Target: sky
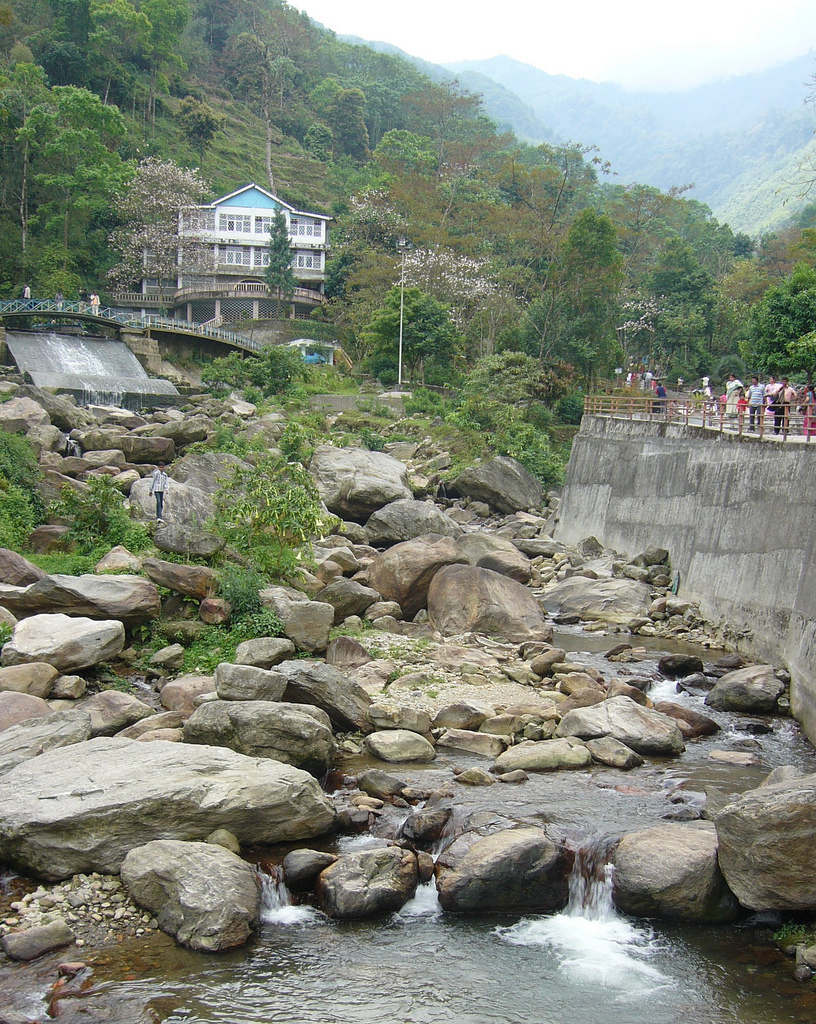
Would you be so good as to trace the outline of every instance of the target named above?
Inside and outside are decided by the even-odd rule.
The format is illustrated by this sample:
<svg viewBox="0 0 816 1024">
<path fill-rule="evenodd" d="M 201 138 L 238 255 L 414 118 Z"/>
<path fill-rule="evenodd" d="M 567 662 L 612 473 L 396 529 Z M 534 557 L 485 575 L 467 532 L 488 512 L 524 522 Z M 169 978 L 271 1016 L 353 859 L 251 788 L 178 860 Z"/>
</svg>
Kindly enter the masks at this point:
<svg viewBox="0 0 816 1024">
<path fill-rule="evenodd" d="M 289 0 L 296 7 L 337 34 L 390 43 L 412 55 L 437 64 L 506 55 L 550 73 L 620 83 L 626 87 L 675 90 L 740 73 L 767 68 L 816 48 L 816 0 L 685 0 L 681 5 L 658 0 L 582 0 L 578 3 L 543 0 L 515 0 L 510 9 L 464 0 L 413 0 L 401 3 L 385 0 Z"/>
</svg>

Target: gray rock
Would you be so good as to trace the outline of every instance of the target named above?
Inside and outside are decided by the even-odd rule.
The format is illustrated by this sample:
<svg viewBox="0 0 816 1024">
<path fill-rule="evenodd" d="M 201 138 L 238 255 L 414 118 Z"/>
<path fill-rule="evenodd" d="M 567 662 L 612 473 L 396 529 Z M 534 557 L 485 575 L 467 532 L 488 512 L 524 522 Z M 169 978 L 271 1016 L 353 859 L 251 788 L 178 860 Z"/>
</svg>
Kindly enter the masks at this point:
<svg viewBox="0 0 816 1024">
<path fill-rule="evenodd" d="M 478 730 L 481 724 L 493 713 L 487 710 L 463 703 L 450 705 L 439 709 L 436 713 L 432 723 L 434 728 L 458 729 L 467 730 Z"/>
<path fill-rule="evenodd" d="M 553 843 L 541 828 L 530 826 L 504 829 L 484 837 L 471 830 L 458 837 L 437 859 L 437 885 L 440 903 L 445 910 L 463 913 L 553 913 L 565 906 L 568 898 L 568 880 L 571 862 L 566 850 Z"/>
<path fill-rule="evenodd" d="M 142 562 L 143 571 L 156 585 L 202 600 L 215 594 L 218 582 L 218 575 L 216 571 L 205 566 L 191 565 L 184 565 L 155 558 L 144 558 Z"/>
<path fill-rule="evenodd" d="M 285 660 L 295 653 L 295 646 L 292 640 L 274 637 L 260 637 L 242 642 L 236 649 L 236 665 L 252 667 L 268 670 Z M 278 699 L 276 698 L 262 698 L 266 699 Z"/>
<path fill-rule="evenodd" d="M 96 621 L 86 617 L 73 617 L 62 614 L 36 614 L 19 622 L 10 641 L 3 646 L 1 659 L 3 666 L 45 661 L 63 673 L 79 670 L 113 658 L 125 647 L 125 629 L 123 623 L 117 620 Z"/>
<path fill-rule="evenodd" d="M 813 856 L 813 838 L 816 833 L 816 773 L 785 782 L 763 786 L 733 799 L 714 816 L 719 844 L 719 863 L 725 879 L 743 907 L 757 911 L 768 910 L 813 911 L 816 907 L 816 860 Z"/>
<path fill-rule="evenodd" d="M 658 670 L 668 678 L 682 678 L 703 671 L 704 666 L 702 660 L 698 656 L 679 654 L 663 655 L 658 661 Z"/>
<path fill-rule="evenodd" d="M 156 839 L 200 840 L 217 828 L 228 828 L 244 844 L 301 840 L 325 833 L 333 826 L 335 813 L 313 777 L 299 769 L 270 760 L 250 758 L 227 749 L 161 742 L 141 744 L 118 738 L 101 738 L 47 752 L 8 771 L 0 792 L 0 859 L 15 869 L 51 880 L 59 880 L 80 872 L 116 873 L 129 850 Z"/>
<path fill-rule="evenodd" d="M 214 679 L 217 693 L 220 701 L 280 701 L 288 682 L 281 673 L 251 665 L 244 665 L 221 663 L 215 668 Z"/>
<path fill-rule="evenodd" d="M 405 465 L 385 454 L 361 449 L 345 448 L 323 445 L 316 449 L 309 468 L 320 495 L 330 512 L 344 519 L 363 521 L 374 512 L 393 501 L 412 497 Z"/>
<path fill-rule="evenodd" d="M 483 501 L 496 511 L 507 514 L 539 508 L 543 500 L 543 491 L 540 483 L 516 460 L 508 457 L 497 457 L 466 469 L 453 480 L 449 488 L 455 492 L 478 501 Z"/>
<path fill-rule="evenodd" d="M 392 729 L 403 729 L 423 735 L 429 736 L 431 728 L 430 718 L 427 712 L 403 706 L 378 702 L 369 706 L 368 713 L 369 718 L 375 729 L 379 730 Z"/>
<path fill-rule="evenodd" d="M 208 495 L 212 495 L 223 486 L 231 481 L 236 469 L 245 464 L 240 457 L 227 453 L 204 452 L 202 453 L 188 454 L 174 462 L 169 474 L 171 478 L 171 491 L 174 483 L 191 487 Z"/>
<path fill-rule="evenodd" d="M 610 736 L 605 736 L 600 738 L 587 740 L 586 747 L 589 751 L 593 760 L 606 765 L 623 770 L 629 770 L 641 766 L 644 762 L 642 757 L 624 744 Z"/>
<path fill-rule="evenodd" d="M 718 866 L 717 851 L 717 835 L 713 823 L 698 821 L 681 824 L 667 824 L 625 835 L 620 841 L 613 855 L 614 873 L 614 901 L 623 912 L 640 917 L 656 917 L 680 920 L 717 923 L 730 922 L 737 918 L 739 909 L 736 899 L 727 886 Z"/>
<path fill-rule="evenodd" d="M 114 690 L 104 690 L 79 703 L 78 708 L 90 717 L 93 736 L 111 736 L 136 723 L 155 715 L 155 710 L 132 695 Z"/>
<path fill-rule="evenodd" d="M 468 562 L 452 538 L 427 535 L 395 545 L 377 557 L 369 568 L 369 583 L 386 600 L 397 601 L 407 618 L 413 618 L 426 604 L 429 587 L 435 575 L 443 567 Z"/>
<path fill-rule="evenodd" d="M 379 769 L 366 769 L 358 774 L 357 781 L 358 787 L 368 795 L 381 799 L 388 799 L 394 796 L 399 796 L 406 787 L 406 782 L 399 778 Z"/>
<path fill-rule="evenodd" d="M 133 625 L 157 617 L 161 609 L 160 597 L 156 585 L 138 576 L 112 574 L 102 575 L 90 574 L 79 576 L 56 574 L 47 576 L 25 588 L 0 587 L 0 601 L 15 614 L 60 613 L 97 619 L 118 619 L 126 624 Z"/>
<path fill-rule="evenodd" d="M 405 498 L 390 503 L 372 514 L 366 524 L 369 543 L 376 546 L 386 546 L 409 540 L 428 534 L 434 534 L 456 538 L 462 534 L 462 528 L 447 515 L 431 503 Z"/>
<path fill-rule="evenodd" d="M 58 677 L 58 672 L 53 666 L 44 662 L 32 662 L 27 664 L 10 666 L 0 669 L 0 691 L 12 691 L 29 694 L 45 699 L 50 695 L 55 681 Z"/>
<path fill-rule="evenodd" d="M 773 667 L 769 665 L 754 665 L 730 672 L 720 678 L 705 698 L 705 704 L 718 710 L 741 712 L 751 714 L 760 714 L 773 712 L 776 708 L 778 698 L 784 690 L 784 686 L 775 676 Z"/>
<path fill-rule="evenodd" d="M 309 653 L 317 653 L 327 649 L 330 632 L 334 622 L 334 608 L 329 604 L 310 600 L 303 594 L 284 587 L 273 587 L 260 592 L 260 598 L 264 607 L 272 611 L 279 617 L 283 624 L 284 635 L 296 645 L 297 649 Z"/>
<path fill-rule="evenodd" d="M 426 739 L 417 733 L 400 729 L 392 729 L 370 733 L 366 738 L 365 745 L 373 755 L 381 760 L 395 763 L 412 762 L 428 762 L 434 759 L 436 755 L 433 745 Z"/>
<path fill-rule="evenodd" d="M 428 612 L 432 626 L 444 635 L 453 635 L 472 631 L 519 641 L 533 638 L 548 640 L 552 637 L 552 629 L 547 623 L 542 609 L 529 589 L 509 578 L 489 570 L 465 565 L 450 565 L 437 571 L 428 590 Z"/>
<path fill-rule="evenodd" d="M 0 692 L 0 733 L 27 720 L 34 718 L 42 718 L 51 714 L 52 710 L 48 703 L 44 699 L 28 694 L 19 693 L 15 691 Z"/>
<path fill-rule="evenodd" d="M 48 714 L 42 717 L 30 718 L 0 732 L 0 774 L 3 774 L 22 762 L 55 748 L 80 743 L 91 737 L 91 717 L 78 709 Z"/>
<path fill-rule="evenodd" d="M 260 908 L 260 888 L 251 866 L 233 853 L 221 846 L 204 843 L 165 840 L 151 842 L 131 850 L 122 864 L 121 877 L 135 902 L 155 915 L 160 928 L 184 945 L 210 953 L 242 946 L 258 923 Z"/>
<path fill-rule="evenodd" d="M 216 695 L 214 677 L 190 674 L 178 677 L 165 684 L 161 689 L 160 696 L 162 706 L 169 711 L 181 713 L 186 718 L 191 715 L 199 703 L 199 699 L 208 694 Z"/>
<path fill-rule="evenodd" d="M 367 733 L 371 728 L 367 713 L 372 700 L 366 691 L 356 682 L 333 667 L 312 659 L 300 659 L 281 663 L 277 668 L 289 681 L 284 695 L 286 700 L 298 703 L 313 704 L 325 711 L 335 727 L 341 730 L 359 730 Z"/>
<path fill-rule="evenodd" d="M 56 395 L 31 385 L 21 385 L 15 393 L 18 398 L 29 398 L 45 409 L 51 422 L 61 430 L 68 433 L 75 429 L 82 429 L 91 425 L 94 421 L 93 414 L 86 409 L 78 406 L 68 397 L 64 395 Z"/>
<path fill-rule="evenodd" d="M 46 411 L 37 402 L 25 397 L 14 397 L 0 404 L 0 430 L 10 433 L 25 433 L 33 427 L 50 425 L 50 419 Z"/>
<path fill-rule="evenodd" d="M 74 934 L 62 917 L 47 924 L 32 927 L 23 931 L 7 933 L 0 941 L 3 950 L 11 959 L 21 961 L 31 961 L 49 952 L 73 943 L 76 939 Z"/>
<path fill-rule="evenodd" d="M 472 754 L 483 757 L 494 758 L 501 754 L 506 745 L 500 737 L 464 729 L 448 728 L 437 741 L 437 747 L 442 750 L 448 750 Z"/>
<path fill-rule="evenodd" d="M 329 643 L 326 653 L 326 662 L 339 670 L 359 667 L 372 661 L 372 657 L 366 650 L 361 643 L 348 636 L 338 636 Z"/>
<path fill-rule="evenodd" d="M 237 839 L 232 833 L 225 829 L 216 829 L 205 838 L 204 842 L 208 844 L 222 847 L 234 854 L 240 856 L 240 844 Z"/>
<path fill-rule="evenodd" d="M 418 882 L 417 856 L 412 852 L 398 847 L 386 847 L 343 856 L 319 874 L 318 896 L 321 907 L 330 917 L 341 919 L 359 919 L 397 911 L 414 895 Z"/>
<path fill-rule="evenodd" d="M 283 863 L 284 879 L 288 888 L 293 891 L 301 891 L 310 889 L 320 872 L 334 863 L 338 859 L 335 854 L 314 850 L 293 850 L 285 856 Z"/>
<path fill-rule="evenodd" d="M 21 555 L 7 548 L 0 548 L 0 582 L 17 587 L 26 587 L 46 577 L 47 573 L 27 560 Z"/>
<path fill-rule="evenodd" d="M 528 771 L 554 771 L 587 767 L 591 761 L 590 752 L 584 744 L 572 742 L 568 739 L 553 739 L 519 744 L 511 747 L 496 758 L 493 768 L 498 774 L 519 770 Z"/>
<path fill-rule="evenodd" d="M 154 653 L 150 658 L 148 663 L 151 667 L 163 672 L 173 672 L 177 671 L 182 667 L 184 662 L 185 649 L 181 644 L 175 643 L 162 648 Z"/>
<path fill-rule="evenodd" d="M 374 589 L 364 586 L 356 581 L 340 577 L 334 580 L 315 595 L 317 601 L 331 605 L 334 609 L 334 625 L 339 624 L 352 615 L 363 616 L 369 607 L 380 600 L 380 594 Z"/>
<path fill-rule="evenodd" d="M 177 711 L 156 712 L 151 716 L 142 719 L 116 733 L 117 737 L 125 739 L 139 739 L 145 735 L 159 730 L 163 731 L 180 729 L 184 722 L 184 715 Z"/>
<path fill-rule="evenodd" d="M 330 767 L 334 748 L 332 731 L 319 709 L 298 705 L 260 700 L 242 701 L 227 701 L 219 700 L 205 703 L 198 707 L 184 725 L 184 741 L 190 743 L 226 747 L 254 758 L 269 758 L 298 767 L 321 778 Z"/>
<path fill-rule="evenodd" d="M 673 719 L 635 703 L 629 697 L 619 696 L 591 706 L 573 709 L 564 716 L 556 731 L 558 737 L 576 736 L 586 740 L 607 736 L 611 736 L 640 754 L 655 756 L 678 756 L 685 748 L 681 732 Z"/>
<path fill-rule="evenodd" d="M 154 535 L 154 543 L 159 550 L 189 556 L 212 557 L 224 547 L 223 539 L 199 527 L 198 522 L 206 523 L 213 513 L 212 509 L 207 515 L 196 513 L 189 500 L 190 494 L 181 495 L 177 492 L 169 491 L 166 500 L 164 521 L 158 525 Z M 153 498 L 148 498 L 152 505 L 150 516 L 155 515 L 155 503 Z M 178 506 L 179 512 L 177 517 L 173 511 Z M 131 490 L 131 498 L 136 488 L 138 484 Z M 186 518 L 182 518 L 182 509 Z"/>
<path fill-rule="evenodd" d="M 543 599 L 548 613 L 554 616 L 577 614 L 582 620 L 627 624 L 632 619 L 639 616 L 647 617 L 651 601 L 651 588 L 645 584 L 627 579 L 593 580 L 583 576 L 573 576 L 557 584 L 546 592 Z"/>
</svg>

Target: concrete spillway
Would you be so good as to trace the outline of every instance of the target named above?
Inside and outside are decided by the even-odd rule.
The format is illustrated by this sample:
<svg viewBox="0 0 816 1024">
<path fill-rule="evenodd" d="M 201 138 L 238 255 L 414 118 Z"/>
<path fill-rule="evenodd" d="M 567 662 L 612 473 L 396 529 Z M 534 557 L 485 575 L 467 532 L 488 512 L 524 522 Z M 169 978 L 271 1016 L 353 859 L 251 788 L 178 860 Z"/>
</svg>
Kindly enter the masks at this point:
<svg viewBox="0 0 816 1024">
<path fill-rule="evenodd" d="M 73 394 L 80 404 L 111 404 L 133 409 L 148 405 L 170 405 L 178 396 L 177 390 L 169 381 L 149 377 L 131 350 L 122 342 L 110 339 L 79 337 L 52 332 L 35 334 L 9 331 L 6 335 L 6 343 L 20 371 L 28 376 L 36 386 Z"/>
</svg>

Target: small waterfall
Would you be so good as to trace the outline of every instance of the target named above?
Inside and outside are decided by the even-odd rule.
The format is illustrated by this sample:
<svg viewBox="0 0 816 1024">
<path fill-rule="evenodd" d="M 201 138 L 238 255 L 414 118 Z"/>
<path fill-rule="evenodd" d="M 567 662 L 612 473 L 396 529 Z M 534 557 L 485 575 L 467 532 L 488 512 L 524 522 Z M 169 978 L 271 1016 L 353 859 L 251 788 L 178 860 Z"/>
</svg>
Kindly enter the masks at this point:
<svg viewBox="0 0 816 1024">
<path fill-rule="evenodd" d="M 256 872 L 261 888 L 261 905 L 260 920 L 262 925 L 285 925 L 313 923 L 320 913 L 311 906 L 300 906 L 292 903 L 291 895 L 284 881 L 282 867 L 275 865 L 257 864 Z"/>
<path fill-rule="evenodd" d="M 554 916 L 523 919 L 514 926 L 497 928 L 496 933 L 502 940 L 518 946 L 540 946 L 549 949 L 558 958 L 560 969 L 570 981 L 583 987 L 594 984 L 605 990 L 614 990 L 620 999 L 641 998 L 675 983 L 646 961 L 661 950 L 650 929 L 639 927 L 615 910 L 612 899 L 614 869 L 609 860 L 610 841 L 606 838 L 597 837 L 575 851 L 575 860 L 570 881 L 568 907 Z"/>
</svg>

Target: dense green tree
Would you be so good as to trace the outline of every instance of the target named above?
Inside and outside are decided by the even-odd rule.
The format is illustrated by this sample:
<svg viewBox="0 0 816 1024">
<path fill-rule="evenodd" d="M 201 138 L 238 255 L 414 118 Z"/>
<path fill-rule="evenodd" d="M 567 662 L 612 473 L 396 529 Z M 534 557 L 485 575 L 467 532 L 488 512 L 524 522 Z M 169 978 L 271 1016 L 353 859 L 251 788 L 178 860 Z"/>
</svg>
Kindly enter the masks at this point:
<svg viewBox="0 0 816 1024">
<path fill-rule="evenodd" d="M 763 298 L 752 308 L 750 337 L 743 349 L 743 355 L 751 366 L 759 371 L 777 374 L 788 369 L 793 358 L 796 368 L 810 370 L 810 343 L 805 341 L 797 345 L 800 340 L 812 335 L 816 317 L 816 270 L 806 264 L 797 264 L 790 276 L 780 284 L 769 288 Z"/>
<path fill-rule="evenodd" d="M 269 261 L 265 271 L 265 279 L 270 291 L 284 298 L 291 296 L 296 286 L 296 280 L 292 267 L 292 257 L 289 237 L 285 217 L 279 209 L 271 220 L 269 231 L 269 238 L 267 249 L 269 256 Z"/>
<path fill-rule="evenodd" d="M 202 165 L 207 150 L 218 133 L 223 131 L 226 125 L 226 118 L 214 112 L 210 106 L 189 95 L 183 99 L 179 108 L 179 119 L 184 133 L 190 143 L 197 151 Z"/>
<path fill-rule="evenodd" d="M 404 378 L 416 382 L 445 383 L 450 379 L 454 363 L 461 349 L 462 339 L 450 318 L 448 308 L 417 288 L 404 289 L 403 330 L 403 354 Z M 383 303 L 363 333 L 363 340 L 369 352 L 372 365 L 391 382 L 397 378 L 400 314 L 400 289 L 395 287 L 388 292 Z"/>
<path fill-rule="evenodd" d="M 332 128 L 334 143 L 334 156 L 339 157 L 346 156 L 359 161 L 367 160 L 369 156 L 369 139 L 365 119 L 365 94 L 359 89 L 341 89 L 335 96 L 329 108 L 329 122 Z"/>
</svg>

